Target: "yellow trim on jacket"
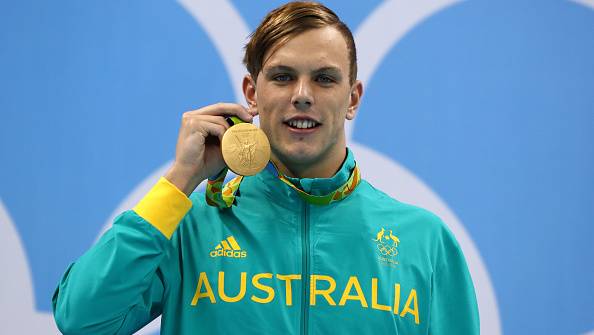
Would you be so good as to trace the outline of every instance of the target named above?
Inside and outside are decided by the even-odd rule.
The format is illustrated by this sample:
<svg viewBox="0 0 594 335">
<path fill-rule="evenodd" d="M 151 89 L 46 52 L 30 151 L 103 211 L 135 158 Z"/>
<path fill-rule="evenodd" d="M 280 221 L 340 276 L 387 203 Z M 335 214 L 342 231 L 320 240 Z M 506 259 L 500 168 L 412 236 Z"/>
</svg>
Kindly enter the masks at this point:
<svg viewBox="0 0 594 335">
<path fill-rule="evenodd" d="M 170 239 L 181 220 L 185 216 L 192 206 L 191 200 L 173 184 L 162 176 L 153 187 L 133 209 L 136 213 L 160 231 L 165 236 Z"/>
</svg>

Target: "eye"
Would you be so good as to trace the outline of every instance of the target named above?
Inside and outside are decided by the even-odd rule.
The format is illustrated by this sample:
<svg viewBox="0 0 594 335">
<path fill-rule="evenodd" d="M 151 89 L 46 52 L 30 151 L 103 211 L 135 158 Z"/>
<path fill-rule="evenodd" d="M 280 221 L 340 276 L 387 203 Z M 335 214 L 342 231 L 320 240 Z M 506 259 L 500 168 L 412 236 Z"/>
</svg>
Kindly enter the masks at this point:
<svg viewBox="0 0 594 335">
<path fill-rule="evenodd" d="M 321 75 L 317 76 L 316 81 L 325 84 L 329 84 L 335 82 L 334 78 L 328 75 L 324 74 L 319 74 Z"/>
<path fill-rule="evenodd" d="M 280 82 L 286 82 L 291 80 L 292 79 L 290 75 L 288 74 L 276 74 L 278 75 L 274 75 L 272 79 L 275 81 Z"/>
</svg>

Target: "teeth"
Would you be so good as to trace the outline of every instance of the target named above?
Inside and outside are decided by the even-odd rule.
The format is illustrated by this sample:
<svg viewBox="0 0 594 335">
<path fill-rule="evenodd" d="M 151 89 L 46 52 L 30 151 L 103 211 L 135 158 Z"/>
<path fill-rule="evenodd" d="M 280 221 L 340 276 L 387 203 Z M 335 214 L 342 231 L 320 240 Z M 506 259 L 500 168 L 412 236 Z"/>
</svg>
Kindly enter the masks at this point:
<svg viewBox="0 0 594 335">
<path fill-rule="evenodd" d="M 317 125 L 317 123 L 311 120 L 291 120 L 287 123 L 292 127 L 303 129 L 312 128 Z"/>
</svg>

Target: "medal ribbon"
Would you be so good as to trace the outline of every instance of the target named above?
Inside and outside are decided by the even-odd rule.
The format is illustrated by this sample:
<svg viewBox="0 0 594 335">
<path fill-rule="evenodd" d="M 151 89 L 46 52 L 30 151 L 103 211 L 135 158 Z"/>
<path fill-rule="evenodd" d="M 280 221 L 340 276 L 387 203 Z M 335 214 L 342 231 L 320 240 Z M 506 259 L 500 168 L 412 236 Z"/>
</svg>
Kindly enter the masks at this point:
<svg viewBox="0 0 594 335">
<path fill-rule="evenodd" d="M 208 179 L 206 189 L 205 197 L 208 205 L 220 208 L 227 208 L 232 206 L 235 201 L 235 195 L 244 176 L 238 176 L 229 181 L 226 185 L 222 186 L 229 168 L 225 168 L 216 176 Z"/>
<path fill-rule="evenodd" d="M 342 200 L 352 193 L 361 180 L 359 168 L 356 164 L 346 183 L 335 190 L 325 195 L 312 195 L 298 188 L 286 177 L 280 173 L 274 163 L 269 162 L 266 168 L 272 174 L 297 192 L 298 195 L 305 201 L 311 204 L 318 205 L 327 205 L 333 202 Z M 244 177 L 240 176 L 235 177 L 223 186 L 228 169 L 226 166 L 219 174 L 208 179 L 206 187 L 206 193 L 205 195 L 207 204 L 213 206 L 220 208 L 230 208 L 235 202 L 236 193 L 239 189 L 240 184 Z M 225 119 L 231 126 L 243 122 L 242 120 L 234 116 Z"/>
<path fill-rule="evenodd" d="M 280 173 L 273 163 L 269 162 L 267 169 L 274 175 L 297 192 L 298 195 L 305 201 L 311 204 L 322 206 L 327 205 L 333 202 L 339 201 L 351 194 L 361 181 L 359 168 L 356 164 L 347 182 L 335 190 L 325 195 L 312 195 L 300 189 L 296 186 L 286 177 Z M 244 177 L 240 176 L 235 177 L 223 186 L 224 180 L 229 169 L 225 168 L 216 176 L 208 179 L 205 196 L 207 204 L 220 208 L 230 208 L 235 202 L 235 196 Z"/>
</svg>

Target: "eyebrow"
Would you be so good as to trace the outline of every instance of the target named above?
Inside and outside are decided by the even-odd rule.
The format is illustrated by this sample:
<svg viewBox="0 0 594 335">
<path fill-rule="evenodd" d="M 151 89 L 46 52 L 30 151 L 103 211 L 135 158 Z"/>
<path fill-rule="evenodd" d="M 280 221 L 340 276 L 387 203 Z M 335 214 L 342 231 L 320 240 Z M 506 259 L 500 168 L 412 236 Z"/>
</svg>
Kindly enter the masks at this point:
<svg viewBox="0 0 594 335">
<path fill-rule="evenodd" d="M 324 73 L 329 73 L 338 79 L 342 79 L 342 74 L 341 69 L 333 66 L 326 66 L 328 67 L 323 67 L 312 72 L 315 74 Z"/>
<path fill-rule="evenodd" d="M 273 66 L 265 69 L 265 73 L 267 74 L 277 72 L 295 72 L 294 69 L 288 66 L 280 65 L 276 65 L 278 66 Z"/>
<path fill-rule="evenodd" d="M 326 66 L 312 71 L 312 74 L 330 73 L 339 79 L 343 77 L 340 68 L 333 66 Z M 265 74 L 269 74 L 279 72 L 287 72 L 292 73 L 296 72 L 294 68 L 288 66 L 282 65 L 277 65 L 265 69 Z"/>
</svg>

